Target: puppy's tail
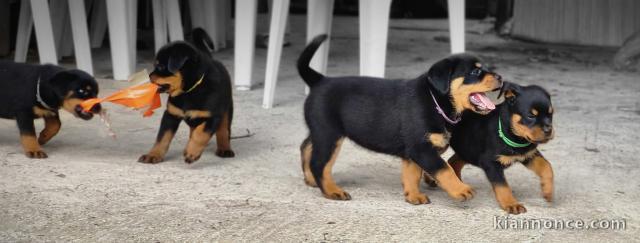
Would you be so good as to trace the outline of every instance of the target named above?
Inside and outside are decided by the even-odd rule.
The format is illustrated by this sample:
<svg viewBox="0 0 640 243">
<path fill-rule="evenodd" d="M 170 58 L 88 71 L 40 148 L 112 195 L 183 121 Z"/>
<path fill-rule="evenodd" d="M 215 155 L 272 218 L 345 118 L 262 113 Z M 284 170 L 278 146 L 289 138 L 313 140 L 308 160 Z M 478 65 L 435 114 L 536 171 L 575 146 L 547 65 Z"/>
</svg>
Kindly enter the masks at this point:
<svg viewBox="0 0 640 243">
<path fill-rule="evenodd" d="M 192 37 L 193 43 L 198 49 L 210 55 L 214 50 L 214 46 L 213 42 L 210 37 L 204 29 L 198 27 L 198 28 L 193 29 L 192 33 Z"/>
<path fill-rule="evenodd" d="M 311 68 L 309 64 L 315 53 L 319 47 L 328 36 L 326 34 L 322 34 L 315 37 L 307 46 L 303 51 L 298 60 L 297 65 L 298 71 L 303 80 L 312 88 L 319 80 L 321 80 L 324 76 Z"/>
</svg>

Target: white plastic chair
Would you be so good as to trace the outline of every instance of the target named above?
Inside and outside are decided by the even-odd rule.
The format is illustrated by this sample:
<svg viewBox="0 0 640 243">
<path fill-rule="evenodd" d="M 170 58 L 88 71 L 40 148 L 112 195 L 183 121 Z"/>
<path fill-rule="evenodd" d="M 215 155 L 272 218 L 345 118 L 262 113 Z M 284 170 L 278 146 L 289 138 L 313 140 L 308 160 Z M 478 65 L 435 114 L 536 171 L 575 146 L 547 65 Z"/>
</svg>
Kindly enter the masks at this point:
<svg viewBox="0 0 640 243">
<path fill-rule="evenodd" d="M 231 11 L 230 0 L 189 0 L 189 7 L 191 18 L 191 23 L 192 27 L 200 27 L 207 31 L 207 32 L 211 37 L 216 51 L 227 47 L 227 40 L 230 39 L 230 29 Z"/>
<path fill-rule="evenodd" d="M 45 63 L 58 64 L 58 57 L 54 38 L 58 40 L 58 49 L 60 50 L 62 46 L 70 46 L 62 40 L 60 31 L 54 35 L 51 15 L 49 3 L 45 0 L 22 0 L 21 5 L 16 43 L 16 47 L 14 61 L 19 62 L 25 62 L 32 28 L 35 26 L 36 38 L 40 62 Z M 93 74 L 93 69 L 85 9 L 84 0 L 68 0 L 68 2 L 53 2 L 50 4 L 57 4 L 57 14 L 67 14 L 64 8 L 68 6 L 68 13 L 69 13 L 76 59 L 77 68 Z M 59 24 L 63 25 L 67 23 L 58 21 Z M 65 17 L 67 16 L 53 16 L 57 18 Z"/>
<path fill-rule="evenodd" d="M 137 0 L 105 0 L 107 9 L 108 24 L 109 28 L 114 79 L 121 80 L 127 79 L 130 74 L 134 73 L 136 61 L 136 44 Z M 183 40 L 184 37 L 178 0 L 156 0 L 152 2 L 154 25 L 154 37 L 155 49 L 157 50 L 169 41 Z"/>
<path fill-rule="evenodd" d="M 389 17 L 381 19 L 381 16 L 389 16 L 391 0 L 360 0 L 359 4 L 360 50 L 360 75 L 367 76 L 384 77 Z M 273 0 L 272 15 L 270 29 L 263 101 L 263 108 L 272 108 L 274 99 L 283 41 L 290 0 Z M 307 41 L 319 33 L 330 33 L 333 7 L 334 0 L 308 0 L 308 18 Z M 464 41 L 464 0 L 448 0 L 449 8 L 449 21 L 452 53 L 464 52 L 465 48 Z M 250 71 L 252 66 L 253 47 L 245 51 L 244 59 L 236 61 L 236 82 L 251 79 Z M 313 68 L 322 73 L 326 71 L 329 41 L 326 41 L 313 59 L 311 64 Z M 255 35 L 255 24 L 245 23 L 247 28 L 253 29 L 252 35 Z M 255 4 L 255 0 L 239 0 L 247 3 L 247 7 L 256 7 L 248 4 Z M 249 40 L 245 43 L 239 43 L 236 33 L 236 44 L 254 45 L 253 41 Z M 236 59 L 238 58 L 238 49 L 248 47 L 236 45 Z M 255 17 L 246 21 L 255 23 Z M 240 61 L 249 63 L 237 63 Z"/>
</svg>

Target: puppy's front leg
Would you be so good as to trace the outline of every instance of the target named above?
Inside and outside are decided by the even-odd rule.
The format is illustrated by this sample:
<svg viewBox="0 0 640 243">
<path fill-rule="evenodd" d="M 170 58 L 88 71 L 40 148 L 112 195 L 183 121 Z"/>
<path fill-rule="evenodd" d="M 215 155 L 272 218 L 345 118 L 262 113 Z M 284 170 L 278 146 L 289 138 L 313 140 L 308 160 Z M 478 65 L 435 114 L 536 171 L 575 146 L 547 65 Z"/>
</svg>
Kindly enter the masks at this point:
<svg viewBox="0 0 640 243">
<path fill-rule="evenodd" d="M 420 181 L 423 171 L 415 162 L 408 160 L 402 160 L 402 168 L 401 172 L 403 191 L 404 189 L 405 201 L 415 205 L 431 203 L 429 199 L 424 193 L 420 192 L 419 185 Z"/>
<path fill-rule="evenodd" d="M 466 162 L 461 159 L 457 154 L 452 155 L 448 160 L 449 165 L 451 166 L 455 173 L 458 178 L 462 181 L 461 172 L 462 168 L 465 166 Z M 437 187 L 437 184 L 435 180 L 429 175 L 425 172 L 424 175 L 424 181 L 428 186 L 433 187 Z"/>
<path fill-rule="evenodd" d="M 20 132 L 21 142 L 26 156 L 30 158 L 48 158 L 47 154 L 43 151 L 41 149 L 36 137 L 34 123 L 34 115 L 29 113 L 25 112 L 17 114 L 16 119 L 18 127 Z"/>
<path fill-rule="evenodd" d="M 526 209 L 513 195 L 512 191 L 505 178 L 504 173 L 504 169 L 499 162 L 495 161 L 495 162 L 483 167 L 484 172 L 491 183 L 497 200 L 501 208 L 511 214 L 516 214 L 525 213 Z"/>
<path fill-rule="evenodd" d="M 139 158 L 138 162 L 147 163 L 158 163 L 163 161 L 164 157 L 177 130 L 181 121 L 181 118 L 175 116 L 166 111 L 165 111 L 162 118 L 160 128 L 158 132 L 155 145 L 152 148 L 147 154 L 143 155 Z"/>
<path fill-rule="evenodd" d="M 553 179 L 554 177 L 552 168 L 550 163 L 543 157 L 539 151 L 538 151 L 532 159 L 522 163 L 529 169 L 539 176 L 541 184 L 542 194 L 545 199 L 549 202 L 551 202 L 553 198 L 554 187 L 554 183 Z"/>
<path fill-rule="evenodd" d="M 54 116 L 50 116 L 44 117 L 45 125 L 44 129 L 40 132 L 40 134 L 38 138 L 38 142 L 40 145 L 44 145 L 58 133 L 61 127 L 61 122 L 57 114 Z"/>
<path fill-rule="evenodd" d="M 441 158 L 438 152 L 433 148 L 431 144 L 425 143 L 421 143 L 412 148 L 411 157 L 420 167 L 435 178 L 439 186 L 448 193 L 450 197 L 462 201 L 472 199 L 474 192 L 471 187 L 461 182 L 453 168 Z"/>
<path fill-rule="evenodd" d="M 185 149 L 184 154 L 184 159 L 186 163 L 193 163 L 199 159 L 203 151 L 208 144 L 213 134 L 214 128 L 216 128 L 220 125 L 221 117 L 217 116 L 207 119 L 199 119 L 189 120 L 188 123 L 191 129 L 189 141 Z"/>
</svg>

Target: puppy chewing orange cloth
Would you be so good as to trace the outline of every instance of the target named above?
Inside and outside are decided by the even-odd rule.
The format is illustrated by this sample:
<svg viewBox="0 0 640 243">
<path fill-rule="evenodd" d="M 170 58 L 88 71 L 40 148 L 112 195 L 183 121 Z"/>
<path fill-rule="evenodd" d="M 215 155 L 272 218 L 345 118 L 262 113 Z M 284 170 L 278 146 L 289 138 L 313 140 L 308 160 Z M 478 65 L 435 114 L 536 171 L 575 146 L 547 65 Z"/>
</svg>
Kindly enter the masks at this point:
<svg viewBox="0 0 640 243">
<path fill-rule="evenodd" d="M 136 109 L 140 109 L 148 107 L 143 113 L 143 117 L 147 117 L 152 115 L 154 110 L 161 106 L 161 102 L 160 97 L 157 91 L 158 91 L 159 86 L 152 83 L 148 83 L 149 79 L 149 75 L 146 69 L 131 75 L 129 78 L 129 82 L 139 84 L 118 91 L 107 97 L 91 99 L 87 100 L 80 104 L 85 111 L 89 111 L 95 104 L 107 101 Z"/>
<path fill-rule="evenodd" d="M 85 111 L 89 111 L 95 104 L 107 101 L 136 109 L 141 109 L 147 107 L 147 109 L 143 112 L 143 116 L 147 117 L 152 115 L 154 110 L 161 107 L 161 103 L 160 96 L 157 91 L 159 87 L 152 83 L 146 83 L 134 86 L 118 91 L 107 97 L 90 99 L 85 101 L 80 104 Z"/>
</svg>

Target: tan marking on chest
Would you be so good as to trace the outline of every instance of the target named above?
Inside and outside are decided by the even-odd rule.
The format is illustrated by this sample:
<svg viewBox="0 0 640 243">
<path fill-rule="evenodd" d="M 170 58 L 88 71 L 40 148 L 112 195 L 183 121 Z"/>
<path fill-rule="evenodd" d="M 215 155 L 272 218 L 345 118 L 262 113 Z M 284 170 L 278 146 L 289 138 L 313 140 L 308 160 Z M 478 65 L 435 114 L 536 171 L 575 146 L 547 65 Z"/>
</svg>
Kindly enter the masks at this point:
<svg viewBox="0 0 640 243">
<path fill-rule="evenodd" d="M 536 149 L 532 149 L 524 154 L 516 155 L 498 155 L 497 157 L 497 161 L 503 165 L 508 166 L 514 163 L 519 162 L 521 163 L 530 158 L 534 157 L 535 153 L 536 153 Z"/>
<path fill-rule="evenodd" d="M 200 110 L 187 110 L 185 113 L 185 117 L 192 119 L 199 118 L 207 118 L 211 117 L 211 113 L 210 111 Z"/>
<path fill-rule="evenodd" d="M 189 110 L 185 111 L 181 109 L 170 103 L 168 103 L 167 107 L 167 111 L 171 114 L 178 117 L 183 118 L 191 119 L 202 118 L 208 118 L 212 116 L 210 111 L 202 110 Z"/>
<path fill-rule="evenodd" d="M 56 113 L 50 110 L 41 108 L 37 106 L 34 106 L 33 108 L 33 112 L 36 117 L 52 117 L 56 116 Z"/>
<path fill-rule="evenodd" d="M 167 106 L 167 112 L 177 117 L 184 118 L 185 116 L 185 112 L 181 109 L 170 103 L 168 103 Z"/>
<path fill-rule="evenodd" d="M 437 149 L 442 150 L 447 148 L 449 143 L 450 136 L 449 134 L 445 132 L 446 133 L 428 133 L 426 136 L 430 143 Z"/>
</svg>

